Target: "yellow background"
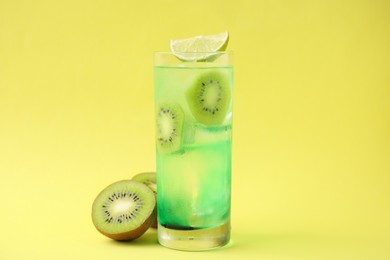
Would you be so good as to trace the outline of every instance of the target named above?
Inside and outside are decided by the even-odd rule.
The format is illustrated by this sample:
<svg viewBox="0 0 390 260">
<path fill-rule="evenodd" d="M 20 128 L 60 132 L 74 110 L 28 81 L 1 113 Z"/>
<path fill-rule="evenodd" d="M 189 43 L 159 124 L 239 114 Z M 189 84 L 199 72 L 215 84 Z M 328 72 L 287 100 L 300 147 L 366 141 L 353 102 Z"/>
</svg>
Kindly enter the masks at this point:
<svg viewBox="0 0 390 260">
<path fill-rule="evenodd" d="M 383 0 L 330 1 L 244 0 L 237 1 L 203 0 L 189 2 L 176 0 L 156 1 L 113 0 L 109 1 L 34 1 L 0 0 L 0 259 L 143 259 L 151 257 L 165 259 L 237 259 L 389 259 L 390 208 L 390 2 Z M 114 181 L 131 177 L 139 171 L 155 170 L 153 102 L 153 51 L 169 50 L 169 39 L 216 33 L 225 30 L 230 32 L 229 49 L 235 52 L 234 128 L 232 224 L 232 242 L 227 248 L 210 252 L 190 253 L 166 249 L 156 244 L 156 231 L 151 231 L 133 243 L 117 243 L 105 238 L 96 231 L 90 219 L 91 204 L 99 191 Z"/>
</svg>

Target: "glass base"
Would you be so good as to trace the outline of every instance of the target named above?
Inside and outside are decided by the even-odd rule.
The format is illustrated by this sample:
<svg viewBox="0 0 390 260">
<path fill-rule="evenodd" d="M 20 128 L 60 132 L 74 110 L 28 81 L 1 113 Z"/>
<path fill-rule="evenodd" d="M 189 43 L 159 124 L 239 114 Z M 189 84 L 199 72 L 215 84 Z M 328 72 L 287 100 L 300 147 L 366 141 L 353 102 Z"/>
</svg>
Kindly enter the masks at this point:
<svg viewBox="0 0 390 260">
<path fill-rule="evenodd" d="M 218 227 L 206 229 L 190 230 L 185 230 L 169 229 L 159 224 L 158 227 L 158 240 L 160 244 L 168 248 L 179 250 L 188 251 L 198 251 L 207 250 L 224 246 L 229 242 L 230 238 L 230 223 L 229 221 L 224 224 Z"/>
</svg>

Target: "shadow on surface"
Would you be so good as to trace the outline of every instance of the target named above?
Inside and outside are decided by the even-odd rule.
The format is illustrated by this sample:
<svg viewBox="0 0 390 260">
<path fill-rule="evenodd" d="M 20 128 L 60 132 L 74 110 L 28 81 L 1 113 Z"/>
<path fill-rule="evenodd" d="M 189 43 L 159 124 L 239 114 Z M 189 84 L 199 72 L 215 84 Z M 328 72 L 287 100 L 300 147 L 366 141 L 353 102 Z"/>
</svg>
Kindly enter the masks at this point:
<svg viewBox="0 0 390 260">
<path fill-rule="evenodd" d="M 317 259 L 332 259 L 336 260 L 341 259 L 355 259 L 359 257 L 362 259 L 388 259 L 390 251 L 386 245 L 390 239 L 386 238 L 376 237 L 372 238 L 337 234 L 332 235 L 326 234 L 270 233 L 250 232 L 236 233 L 232 232 L 232 241 L 226 249 L 231 249 L 230 255 L 240 254 L 242 256 L 250 256 L 254 255 L 265 258 L 270 257 L 278 259 Z"/>
<path fill-rule="evenodd" d="M 120 241 L 110 240 L 111 243 L 120 246 L 141 246 L 156 245 L 158 244 L 157 235 L 157 230 L 155 229 L 149 229 L 147 232 L 137 239 L 130 241 Z"/>
</svg>

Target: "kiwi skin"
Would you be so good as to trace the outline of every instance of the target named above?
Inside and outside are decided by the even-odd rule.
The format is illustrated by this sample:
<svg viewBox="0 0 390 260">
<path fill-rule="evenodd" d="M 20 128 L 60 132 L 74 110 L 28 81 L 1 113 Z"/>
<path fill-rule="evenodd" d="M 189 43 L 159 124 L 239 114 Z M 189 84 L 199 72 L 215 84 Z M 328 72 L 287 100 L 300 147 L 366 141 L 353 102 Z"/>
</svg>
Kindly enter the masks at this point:
<svg viewBox="0 0 390 260">
<path fill-rule="evenodd" d="M 153 222 L 152 221 L 151 228 L 157 229 L 158 227 L 158 223 L 157 216 Z"/>
<path fill-rule="evenodd" d="M 106 232 L 99 228 L 98 224 L 94 222 L 99 221 L 97 217 L 94 216 L 97 214 L 96 208 L 99 207 L 100 203 L 101 194 L 112 190 L 108 190 L 112 187 L 118 184 L 121 185 L 139 185 L 138 189 L 145 190 L 148 192 L 152 192 L 148 186 L 142 183 L 131 180 L 123 180 L 114 183 L 108 186 L 103 190 L 100 193 L 95 199 L 93 203 L 92 212 L 92 220 L 95 227 L 100 233 L 109 238 L 120 241 L 127 241 L 136 239 L 143 235 L 152 224 L 155 220 L 157 216 L 157 210 L 155 197 L 154 195 L 153 203 L 154 203 L 152 212 L 150 214 L 141 225 L 133 229 L 118 233 L 109 233 L 109 231 Z"/>
<path fill-rule="evenodd" d="M 156 186 L 156 172 L 152 172 L 152 171 L 150 172 L 144 172 L 137 174 L 132 177 L 132 180 L 138 181 L 145 184 L 155 193 L 156 199 L 157 201 L 157 190 L 155 184 Z M 151 227 L 153 228 L 157 228 L 158 226 L 157 216 L 153 222 L 152 221 Z"/>
</svg>

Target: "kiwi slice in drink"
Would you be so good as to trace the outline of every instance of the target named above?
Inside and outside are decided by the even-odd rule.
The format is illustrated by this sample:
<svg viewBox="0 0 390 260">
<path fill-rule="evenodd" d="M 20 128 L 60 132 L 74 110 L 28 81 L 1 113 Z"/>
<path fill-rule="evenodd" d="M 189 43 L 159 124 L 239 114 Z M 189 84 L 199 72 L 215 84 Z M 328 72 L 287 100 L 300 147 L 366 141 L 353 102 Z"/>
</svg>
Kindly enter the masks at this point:
<svg viewBox="0 0 390 260">
<path fill-rule="evenodd" d="M 156 114 L 156 130 L 157 148 L 160 154 L 164 154 L 174 152 L 180 149 L 181 145 L 183 124 L 184 120 L 184 113 L 182 109 L 178 104 L 172 103 L 162 103 L 157 107 Z"/>
<path fill-rule="evenodd" d="M 157 200 L 157 189 L 156 176 L 156 172 L 142 172 L 133 176 L 132 180 L 140 182 L 148 186 L 154 193 Z M 157 223 L 157 218 L 154 219 L 156 220 L 152 223 L 151 227 L 153 228 L 157 228 L 158 224 Z"/>
<path fill-rule="evenodd" d="M 146 232 L 156 218 L 156 201 L 154 192 L 144 184 L 133 180 L 124 180 L 113 183 L 101 191 L 94 201 L 92 207 L 92 220 L 97 230 L 107 237 L 117 240 L 132 240 L 137 238 Z"/>
<path fill-rule="evenodd" d="M 196 120 L 205 125 L 219 125 L 223 123 L 230 105 L 231 93 L 231 89 L 230 82 L 226 75 L 216 69 L 202 74 L 197 78 L 189 89 L 186 94 L 187 101 L 192 114 Z"/>
</svg>

